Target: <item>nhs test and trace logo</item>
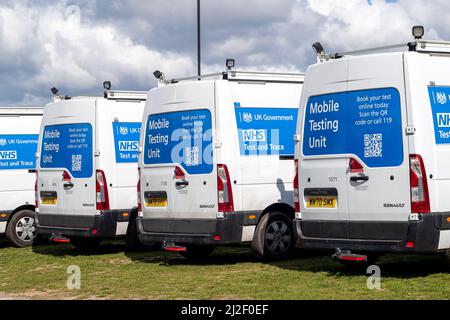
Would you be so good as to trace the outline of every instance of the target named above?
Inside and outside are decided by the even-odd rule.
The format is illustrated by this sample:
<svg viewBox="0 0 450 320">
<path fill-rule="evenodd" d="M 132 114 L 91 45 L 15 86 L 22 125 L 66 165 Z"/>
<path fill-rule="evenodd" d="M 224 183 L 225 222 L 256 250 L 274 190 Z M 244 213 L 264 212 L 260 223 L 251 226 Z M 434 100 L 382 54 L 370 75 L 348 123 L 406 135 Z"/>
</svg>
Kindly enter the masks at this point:
<svg viewBox="0 0 450 320">
<path fill-rule="evenodd" d="M 438 127 L 441 128 L 450 128 L 450 113 L 444 113 L 440 112 L 442 113 L 436 113 L 437 123 Z M 447 94 L 441 91 L 435 93 L 435 98 L 436 102 L 440 105 L 444 105 L 448 103 L 448 99 Z"/>
<path fill-rule="evenodd" d="M 119 151 L 122 152 L 135 152 L 139 151 L 139 141 L 119 141 Z"/>
</svg>

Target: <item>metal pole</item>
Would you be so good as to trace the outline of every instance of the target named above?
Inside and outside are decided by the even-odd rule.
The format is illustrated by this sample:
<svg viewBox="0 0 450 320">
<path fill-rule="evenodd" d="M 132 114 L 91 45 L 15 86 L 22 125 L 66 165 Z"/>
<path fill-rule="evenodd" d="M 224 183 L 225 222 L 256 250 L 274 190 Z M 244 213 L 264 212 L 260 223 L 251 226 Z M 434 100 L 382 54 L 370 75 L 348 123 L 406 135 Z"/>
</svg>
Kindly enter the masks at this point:
<svg viewBox="0 0 450 320">
<path fill-rule="evenodd" d="M 197 52 L 198 74 L 200 80 L 201 72 L 201 11 L 200 0 L 197 0 Z"/>
</svg>

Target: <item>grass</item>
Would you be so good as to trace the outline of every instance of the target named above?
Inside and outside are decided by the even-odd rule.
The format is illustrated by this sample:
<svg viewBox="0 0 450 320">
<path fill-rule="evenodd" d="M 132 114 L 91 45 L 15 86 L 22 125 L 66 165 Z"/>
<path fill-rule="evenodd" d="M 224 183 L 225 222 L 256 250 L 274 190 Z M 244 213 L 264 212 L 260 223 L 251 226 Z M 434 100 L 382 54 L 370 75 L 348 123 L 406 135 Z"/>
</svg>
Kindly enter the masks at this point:
<svg viewBox="0 0 450 320">
<path fill-rule="evenodd" d="M 366 285 L 367 279 L 366 271 L 351 270 L 331 260 L 330 255 L 304 254 L 293 260 L 264 263 L 257 261 L 247 247 L 227 248 L 217 249 L 210 258 L 201 262 L 191 262 L 173 253 L 157 252 L 126 253 L 124 245 L 120 240 L 103 244 L 93 253 L 84 253 L 67 244 L 59 244 L 23 249 L 12 248 L 5 241 L 0 243 L 0 296 L 37 299 L 281 299 L 371 299 L 450 299 L 450 275 L 443 259 L 439 255 L 421 256 L 388 255 L 381 258 L 379 264 L 381 271 L 381 290 L 369 290 Z M 66 288 L 67 268 L 73 264 L 81 268 L 81 289 L 71 291 Z"/>
</svg>

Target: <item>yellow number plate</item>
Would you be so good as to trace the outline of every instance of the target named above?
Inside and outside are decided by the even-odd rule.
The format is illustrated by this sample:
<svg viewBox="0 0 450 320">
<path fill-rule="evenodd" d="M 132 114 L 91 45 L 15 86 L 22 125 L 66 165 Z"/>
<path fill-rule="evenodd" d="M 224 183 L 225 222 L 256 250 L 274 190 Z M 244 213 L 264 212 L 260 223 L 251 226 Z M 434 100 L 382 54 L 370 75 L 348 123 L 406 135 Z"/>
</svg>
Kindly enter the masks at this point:
<svg viewBox="0 0 450 320">
<path fill-rule="evenodd" d="M 57 198 L 55 197 L 41 197 L 41 204 L 44 205 L 57 205 Z"/>
<path fill-rule="evenodd" d="M 307 200 L 306 206 L 309 208 L 335 208 L 337 205 L 337 198 L 335 197 L 308 197 Z"/>
<path fill-rule="evenodd" d="M 167 198 L 149 198 L 145 200 L 146 206 L 147 207 L 167 207 Z"/>
</svg>

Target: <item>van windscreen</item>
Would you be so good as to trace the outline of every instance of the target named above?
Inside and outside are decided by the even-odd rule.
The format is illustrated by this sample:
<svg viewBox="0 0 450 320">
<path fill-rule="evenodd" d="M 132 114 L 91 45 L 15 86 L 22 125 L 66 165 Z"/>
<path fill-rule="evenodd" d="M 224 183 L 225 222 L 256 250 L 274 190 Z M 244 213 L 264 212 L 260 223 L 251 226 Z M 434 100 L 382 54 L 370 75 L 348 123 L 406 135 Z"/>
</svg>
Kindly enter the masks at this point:
<svg viewBox="0 0 450 320">
<path fill-rule="evenodd" d="M 400 98 L 399 92 L 394 88 L 377 89 L 343 92 L 310 97 L 306 104 L 303 135 L 303 154 L 307 156 L 330 155 L 356 155 L 369 167 L 392 167 L 401 165 L 404 159 L 403 150 L 401 111 Z"/>
<path fill-rule="evenodd" d="M 190 174 L 207 174 L 213 172 L 212 120 L 210 111 L 205 109 L 193 110 L 150 115 L 147 119 L 143 158 L 144 164 L 150 165 L 159 164 L 179 164 Z"/>
<path fill-rule="evenodd" d="M 92 177 L 93 171 L 93 143 L 92 128 L 91 124 L 85 123 L 79 124 L 67 124 L 46 126 L 43 132 L 40 159 L 40 167 L 43 169 L 61 169 L 69 171 L 74 178 L 87 178 Z"/>
</svg>

